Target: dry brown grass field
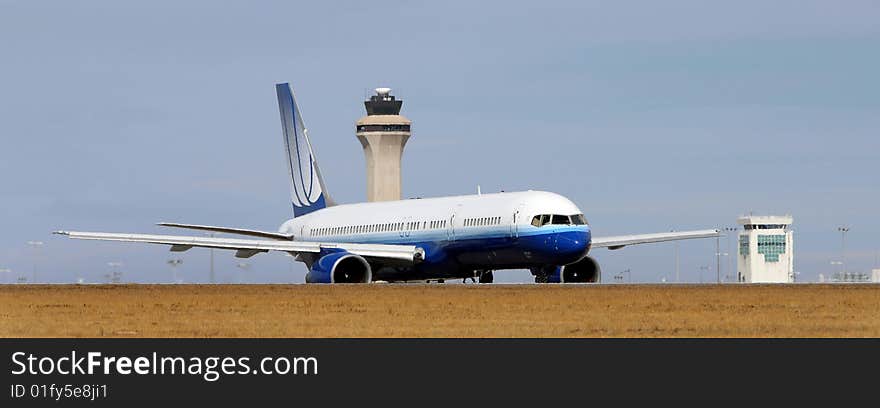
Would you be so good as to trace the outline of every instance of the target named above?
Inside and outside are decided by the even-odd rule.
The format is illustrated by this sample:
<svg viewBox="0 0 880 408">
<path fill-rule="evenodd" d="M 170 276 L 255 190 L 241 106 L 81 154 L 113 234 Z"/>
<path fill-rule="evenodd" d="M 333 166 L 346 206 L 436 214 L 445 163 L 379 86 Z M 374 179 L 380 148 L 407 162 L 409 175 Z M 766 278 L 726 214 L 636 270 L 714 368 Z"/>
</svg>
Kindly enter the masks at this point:
<svg viewBox="0 0 880 408">
<path fill-rule="evenodd" d="M 731 337 L 880 337 L 880 285 L 450 285 L 373 285 L 0 285 L 0 337 Z"/>
</svg>

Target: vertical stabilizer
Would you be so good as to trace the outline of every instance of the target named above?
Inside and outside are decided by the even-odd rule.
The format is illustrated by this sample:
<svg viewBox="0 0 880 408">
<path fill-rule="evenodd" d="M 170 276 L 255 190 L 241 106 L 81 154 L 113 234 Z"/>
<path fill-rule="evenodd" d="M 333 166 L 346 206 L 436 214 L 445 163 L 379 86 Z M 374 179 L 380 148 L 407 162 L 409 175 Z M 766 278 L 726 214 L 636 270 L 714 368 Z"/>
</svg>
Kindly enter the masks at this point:
<svg viewBox="0 0 880 408">
<path fill-rule="evenodd" d="M 287 160 L 291 184 L 291 198 L 295 217 L 307 214 L 334 204 L 326 191 L 309 139 L 292 90 L 288 83 L 276 84 L 276 88 L 282 125 L 284 142 L 286 151 L 285 155 Z"/>
</svg>

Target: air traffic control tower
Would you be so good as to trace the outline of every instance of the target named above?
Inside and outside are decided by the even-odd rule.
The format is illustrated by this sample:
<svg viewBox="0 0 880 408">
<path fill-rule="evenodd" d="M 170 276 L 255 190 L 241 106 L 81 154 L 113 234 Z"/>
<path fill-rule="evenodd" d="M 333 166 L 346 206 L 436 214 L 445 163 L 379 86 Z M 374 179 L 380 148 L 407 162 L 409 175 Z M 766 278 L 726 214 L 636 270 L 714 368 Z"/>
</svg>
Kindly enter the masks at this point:
<svg viewBox="0 0 880 408">
<path fill-rule="evenodd" d="M 751 215 L 738 218 L 738 223 L 744 227 L 739 236 L 738 265 L 737 281 L 747 283 L 794 283 L 793 256 L 793 235 L 791 227 L 793 220 L 791 215 L 779 216 L 758 216 Z"/>
<path fill-rule="evenodd" d="M 401 160 L 404 147 L 411 134 L 411 121 L 399 114 L 402 106 L 402 100 L 398 100 L 392 95 L 390 88 L 377 88 L 374 95 L 364 102 L 367 114 L 356 122 L 356 134 L 363 147 L 366 160 L 367 180 L 367 200 L 371 201 L 401 200 Z"/>
</svg>

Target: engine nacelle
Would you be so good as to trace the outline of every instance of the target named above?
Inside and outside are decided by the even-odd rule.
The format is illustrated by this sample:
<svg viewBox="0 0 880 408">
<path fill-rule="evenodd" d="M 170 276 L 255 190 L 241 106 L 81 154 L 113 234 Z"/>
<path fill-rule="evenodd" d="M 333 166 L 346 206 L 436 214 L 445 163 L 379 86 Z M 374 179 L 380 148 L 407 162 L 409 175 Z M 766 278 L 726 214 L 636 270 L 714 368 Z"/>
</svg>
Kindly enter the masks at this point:
<svg viewBox="0 0 880 408">
<path fill-rule="evenodd" d="M 369 263 L 361 256 L 344 251 L 339 251 L 324 255 L 317 260 L 306 275 L 306 283 L 370 283 L 372 280 L 372 272 Z"/>
<path fill-rule="evenodd" d="M 575 263 L 562 266 L 548 266 L 533 271 L 536 283 L 599 283 L 601 280 L 601 269 L 598 263 L 592 258 L 588 256 Z"/>
</svg>

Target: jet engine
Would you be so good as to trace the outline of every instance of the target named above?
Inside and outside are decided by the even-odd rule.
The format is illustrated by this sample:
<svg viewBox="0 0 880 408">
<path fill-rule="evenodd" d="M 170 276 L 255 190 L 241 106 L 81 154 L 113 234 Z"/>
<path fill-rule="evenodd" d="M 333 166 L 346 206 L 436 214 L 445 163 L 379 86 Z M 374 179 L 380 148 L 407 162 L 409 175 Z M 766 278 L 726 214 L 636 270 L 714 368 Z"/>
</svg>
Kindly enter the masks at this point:
<svg viewBox="0 0 880 408">
<path fill-rule="evenodd" d="M 532 270 L 536 283 L 597 283 L 601 281 L 601 269 L 598 263 L 592 258 L 588 256 L 575 263 L 562 266 L 546 266 L 541 268 L 537 268 Z"/>
<path fill-rule="evenodd" d="M 322 256 L 315 262 L 314 262 L 306 276 L 306 283 L 370 283 L 372 279 L 371 265 L 361 256 L 344 251 L 330 253 Z"/>
</svg>

